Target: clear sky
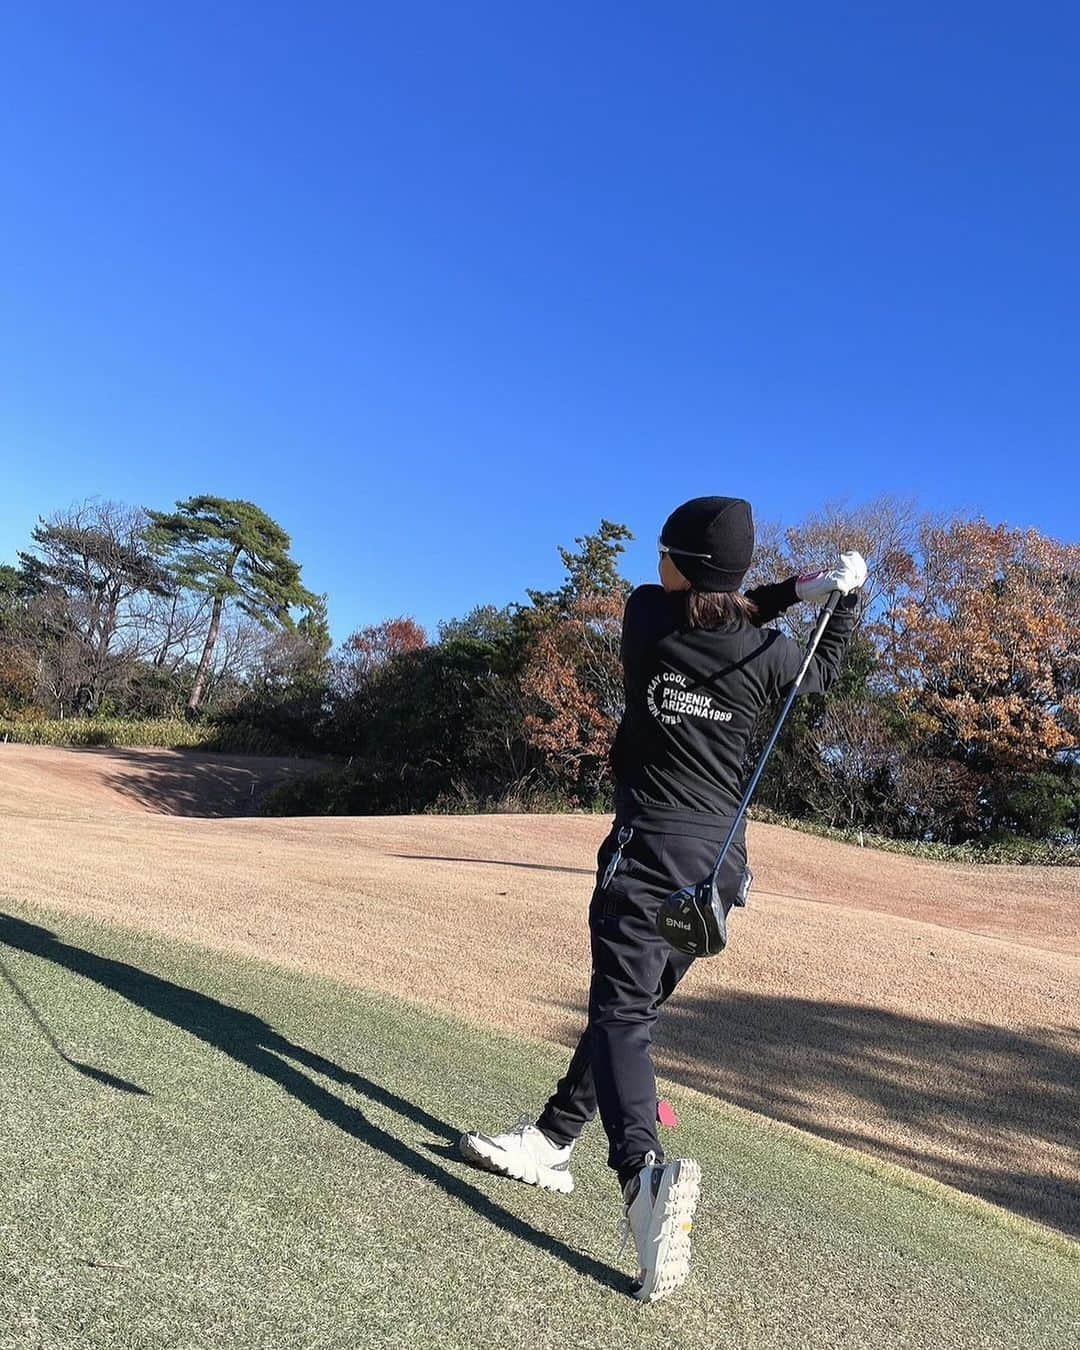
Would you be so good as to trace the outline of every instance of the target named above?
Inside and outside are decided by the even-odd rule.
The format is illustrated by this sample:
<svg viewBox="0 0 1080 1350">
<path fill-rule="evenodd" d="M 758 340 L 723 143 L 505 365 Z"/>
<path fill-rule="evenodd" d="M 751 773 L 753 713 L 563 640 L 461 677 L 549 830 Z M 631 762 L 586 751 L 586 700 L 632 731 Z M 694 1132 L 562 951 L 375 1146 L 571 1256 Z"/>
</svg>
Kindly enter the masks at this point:
<svg viewBox="0 0 1080 1350">
<path fill-rule="evenodd" d="M 792 520 L 830 498 L 894 492 L 1076 539 L 1080 490 L 1080 7 L 1061 3 L 642 3 L 632 0 L 562 3 L 62 3 L 7 5 L 1 31 L 0 557 L 12 561 L 37 516 L 92 494 L 157 507 L 200 492 L 254 499 L 289 529 L 308 585 L 329 594 L 334 633 L 404 612 L 429 625 L 484 601 L 504 603 L 559 579 L 556 546 L 612 517 L 638 534 L 624 570 L 636 581 L 652 577 L 659 522 L 684 497 L 714 492 L 749 496 L 759 516 Z"/>
</svg>

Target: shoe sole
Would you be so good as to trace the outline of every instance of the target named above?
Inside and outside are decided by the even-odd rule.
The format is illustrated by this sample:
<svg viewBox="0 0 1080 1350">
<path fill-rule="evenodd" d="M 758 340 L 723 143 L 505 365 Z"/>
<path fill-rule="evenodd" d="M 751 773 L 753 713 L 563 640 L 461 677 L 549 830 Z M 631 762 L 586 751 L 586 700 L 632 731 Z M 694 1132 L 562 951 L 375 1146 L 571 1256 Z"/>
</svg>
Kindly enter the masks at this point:
<svg viewBox="0 0 1080 1350">
<path fill-rule="evenodd" d="M 699 1199 L 701 1174 L 699 1165 L 693 1159 L 679 1159 L 666 1166 L 654 1208 L 649 1238 L 650 1246 L 654 1247 L 656 1259 L 642 1283 L 634 1290 L 634 1297 L 643 1302 L 654 1302 L 670 1294 L 684 1283 L 689 1273 L 693 1216 Z"/>
<path fill-rule="evenodd" d="M 519 1166 L 511 1156 L 499 1150 L 489 1153 L 483 1151 L 484 1145 L 474 1141 L 475 1137 L 465 1133 L 459 1140 L 459 1151 L 466 1160 L 486 1170 L 554 1193 L 569 1194 L 574 1188 L 573 1178 L 569 1171 L 561 1171 L 543 1167 L 528 1161 Z"/>
</svg>

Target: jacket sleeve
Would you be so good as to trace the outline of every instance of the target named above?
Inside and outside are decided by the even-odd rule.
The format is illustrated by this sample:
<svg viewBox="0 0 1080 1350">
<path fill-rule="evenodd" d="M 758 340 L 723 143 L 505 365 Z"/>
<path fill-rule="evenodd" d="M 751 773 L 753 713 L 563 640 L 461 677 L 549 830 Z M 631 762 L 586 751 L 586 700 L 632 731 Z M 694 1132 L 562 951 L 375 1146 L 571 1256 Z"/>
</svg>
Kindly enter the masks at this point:
<svg viewBox="0 0 1080 1350">
<path fill-rule="evenodd" d="M 753 621 L 758 628 L 771 622 L 787 609 L 798 602 L 795 576 L 781 582 L 755 587 L 746 593 L 746 598 L 754 602 L 758 612 Z"/>
<path fill-rule="evenodd" d="M 641 585 L 634 590 L 628 598 L 624 609 L 620 647 L 620 652 L 624 675 L 624 683 L 629 684 L 636 673 L 638 664 L 651 639 L 666 608 L 666 594 L 659 585 Z"/>
<path fill-rule="evenodd" d="M 843 657 L 860 611 L 860 592 L 854 592 L 841 599 L 825 628 L 800 690 L 801 694 L 826 692 L 839 675 Z M 805 658 L 805 650 L 782 634 L 773 645 L 775 682 L 772 692 L 777 695 L 786 696 Z"/>
</svg>

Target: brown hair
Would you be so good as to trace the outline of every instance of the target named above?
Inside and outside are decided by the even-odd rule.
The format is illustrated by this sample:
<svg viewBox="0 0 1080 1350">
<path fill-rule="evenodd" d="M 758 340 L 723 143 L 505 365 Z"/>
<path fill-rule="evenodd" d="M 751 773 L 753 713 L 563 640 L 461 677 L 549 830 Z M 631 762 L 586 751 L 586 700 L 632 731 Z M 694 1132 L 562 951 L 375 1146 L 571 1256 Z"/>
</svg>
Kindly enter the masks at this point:
<svg viewBox="0 0 1080 1350">
<path fill-rule="evenodd" d="M 719 630 L 734 629 L 744 622 L 752 622 L 757 618 L 758 610 L 754 602 L 739 592 L 714 592 L 691 589 L 686 594 L 686 607 L 687 623 L 690 628 Z"/>
</svg>

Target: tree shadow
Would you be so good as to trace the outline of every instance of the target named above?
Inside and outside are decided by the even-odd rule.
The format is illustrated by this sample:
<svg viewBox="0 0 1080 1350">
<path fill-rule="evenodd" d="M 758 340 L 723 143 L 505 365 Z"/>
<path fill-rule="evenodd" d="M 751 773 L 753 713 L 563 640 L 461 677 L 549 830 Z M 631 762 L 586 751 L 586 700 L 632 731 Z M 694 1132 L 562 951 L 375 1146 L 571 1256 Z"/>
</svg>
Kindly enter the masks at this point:
<svg viewBox="0 0 1080 1350">
<path fill-rule="evenodd" d="M 364 1114 L 318 1084 L 294 1067 L 299 1064 L 393 1111 L 435 1135 L 446 1145 L 457 1139 L 458 1131 L 414 1102 L 283 1037 L 257 1016 L 127 964 L 67 944 L 47 929 L 0 912 L 0 943 L 49 961 L 112 990 L 134 1004 L 226 1054 L 243 1066 L 273 1081 L 324 1120 L 440 1188 L 446 1194 L 471 1208 L 477 1215 L 604 1285 L 624 1292 L 630 1285 L 627 1277 L 503 1209 L 474 1186 L 369 1120 Z"/>
<path fill-rule="evenodd" d="M 209 753 L 202 750 L 163 750 L 122 748 L 69 747 L 71 753 L 103 757 L 116 766 L 104 774 L 106 785 L 150 812 L 183 817 L 233 817 L 255 814 L 265 794 L 282 782 L 326 767 L 315 761 L 266 756 L 248 757 Z"/>
<path fill-rule="evenodd" d="M 412 854 L 406 853 L 393 853 L 386 855 L 397 858 L 429 862 L 434 861 L 501 866 L 543 871 L 592 876 L 595 869 L 533 863 L 509 860 L 499 860 L 483 858 Z"/>
<path fill-rule="evenodd" d="M 1076 1161 L 1080 1154 L 1080 1029 L 1073 1027 L 1008 1028 L 979 1022 L 942 1022 L 861 1005 L 722 990 L 705 996 L 686 991 L 676 995 L 660 1017 L 658 1044 L 673 1055 L 676 1066 L 667 1076 L 752 1110 L 932 1176 L 1027 1217 L 1076 1235 L 1080 1234 L 1080 1205 Z"/>
</svg>

